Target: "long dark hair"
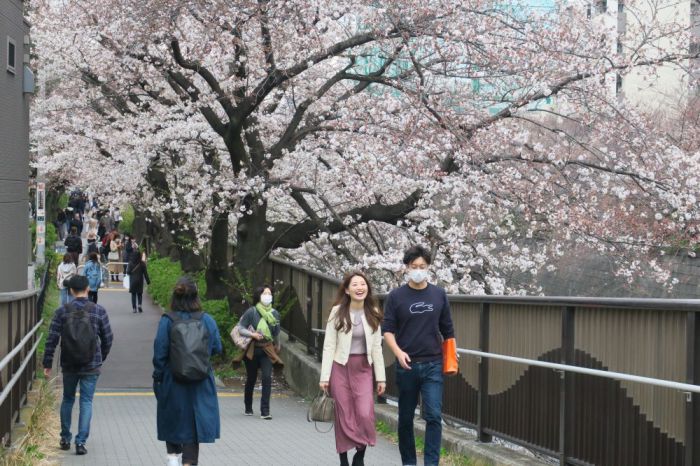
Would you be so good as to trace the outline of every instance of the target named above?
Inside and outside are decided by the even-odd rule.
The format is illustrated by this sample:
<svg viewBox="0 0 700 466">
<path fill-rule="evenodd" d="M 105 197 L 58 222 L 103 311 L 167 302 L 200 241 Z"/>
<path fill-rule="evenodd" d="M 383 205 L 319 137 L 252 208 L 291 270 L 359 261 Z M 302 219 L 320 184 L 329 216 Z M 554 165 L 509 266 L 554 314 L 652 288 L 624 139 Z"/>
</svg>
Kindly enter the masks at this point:
<svg viewBox="0 0 700 466">
<path fill-rule="evenodd" d="M 130 261 L 129 261 L 132 268 L 140 264 L 142 264 L 142 256 L 139 250 L 138 249 L 134 249 L 131 254 Z"/>
<path fill-rule="evenodd" d="M 201 303 L 198 294 L 198 290 L 194 281 L 189 276 L 182 276 L 177 282 L 173 292 L 170 307 L 172 311 L 198 312 L 202 310 Z"/>
<path fill-rule="evenodd" d="M 364 314 L 366 319 L 373 331 L 378 329 L 383 316 L 376 303 L 376 300 L 372 293 L 372 288 L 370 283 L 365 274 L 359 271 L 353 271 L 345 275 L 345 276 L 338 289 L 334 305 L 339 306 L 336 318 L 336 331 L 343 331 L 346 333 L 350 332 L 352 328 L 352 323 L 349 310 L 350 306 L 351 298 L 346 292 L 350 285 L 351 280 L 357 276 L 361 277 L 365 282 L 367 286 L 367 294 L 364 300 Z"/>
</svg>

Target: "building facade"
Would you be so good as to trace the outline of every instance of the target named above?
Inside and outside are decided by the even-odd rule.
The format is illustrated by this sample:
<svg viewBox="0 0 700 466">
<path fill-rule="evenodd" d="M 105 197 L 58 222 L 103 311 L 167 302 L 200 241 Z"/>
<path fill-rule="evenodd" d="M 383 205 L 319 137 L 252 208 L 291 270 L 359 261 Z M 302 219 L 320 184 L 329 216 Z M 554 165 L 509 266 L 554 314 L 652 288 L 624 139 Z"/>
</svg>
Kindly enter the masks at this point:
<svg viewBox="0 0 700 466">
<path fill-rule="evenodd" d="M 28 66 L 29 56 L 29 25 L 24 16 L 24 0 L 0 0 L 0 265 L 0 292 L 12 292 L 26 290 L 28 286 L 28 256 L 30 246 L 28 235 L 29 200 L 28 195 L 29 161 L 29 102 L 30 94 L 33 90 L 33 76 Z"/>
</svg>

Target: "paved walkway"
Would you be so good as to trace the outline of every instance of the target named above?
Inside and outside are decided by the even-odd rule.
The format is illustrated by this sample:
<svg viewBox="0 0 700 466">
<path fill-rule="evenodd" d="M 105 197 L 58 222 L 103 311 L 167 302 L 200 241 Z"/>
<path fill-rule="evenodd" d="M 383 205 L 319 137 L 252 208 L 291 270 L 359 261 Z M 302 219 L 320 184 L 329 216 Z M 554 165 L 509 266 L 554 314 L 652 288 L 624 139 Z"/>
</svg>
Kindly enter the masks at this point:
<svg viewBox="0 0 700 466">
<path fill-rule="evenodd" d="M 116 288 L 112 290 L 100 290 L 98 303 L 107 308 L 115 337 L 113 348 L 103 368 L 94 402 L 90 437 L 87 444 L 88 456 L 76 456 L 73 449 L 65 453 L 56 448 L 57 458 L 61 465 L 82 466 L 148 466 L 165 464 L 165 445 L 156 439 L 156 401 L 151 391 L 151 370 L 152 344 L 161 311 L 148 296 L 144 296 L 144 314 L 132 314 L 129 293 Z M 322 466 L 338 464 L 333 431 L 323 434 L 315 431 L 313 424 L 306 422 L 307 402 L 291 393 L 276 393 L 271 403 L 272 421 L 243 416 L 242 393 L 227 390 L 219 395 L 222 431 L 221 439 L 213 444 L 202 444 L 199 465 L 250 465 L 281 466 L 285 465 Z M 378 435 L 377 446 L 368 450 L 365 464 L 386 466 L 401 464 L 397 447 Z M 78 402 L 75 403 L 73 421 L 73 431 L 77 423 Z M 259 386 L 254 405 L 257 411 Z"/>
</svg>

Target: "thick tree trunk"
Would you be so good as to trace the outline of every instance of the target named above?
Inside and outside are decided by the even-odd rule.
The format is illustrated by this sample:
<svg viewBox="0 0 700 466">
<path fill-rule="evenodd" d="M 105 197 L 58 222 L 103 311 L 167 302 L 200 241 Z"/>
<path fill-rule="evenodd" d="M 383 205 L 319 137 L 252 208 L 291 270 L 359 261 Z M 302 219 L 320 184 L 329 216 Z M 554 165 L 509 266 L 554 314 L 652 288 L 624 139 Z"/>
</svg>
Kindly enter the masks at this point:
<svg viewBox="0 0 700 466">
<path fill-rule="evenodd" d="M 244 200 L 245 208 L 253 212 L 239 219 L 237 231 L 237 244 L 233 259 L 236 276 L 229 295 L 229 301 L 232 311 L 240 316 L 245 309 L 250 303 L 246 302 L 246 295 L 250 295 L 253 289 L 263 284 L 264 278 L 264 262 L 269 252 L 266 246 L 267 225 L 266 216 L 267 204 L 258 205 L 257 198 L 250 196 Z"/>
<path fill-rule="evenodd" d="M 228 249 L 229 229 L 228 212 L 224 212 L 215 217 L 212 227 L 212 234 L 210 242 L 209 255 L 209 262 L 205 274 L 207 288 L 206 299 L 224 299 L 227 295 L 227 288 L 229 281 L 228 264 L 229 260 Z"/>
</svg>

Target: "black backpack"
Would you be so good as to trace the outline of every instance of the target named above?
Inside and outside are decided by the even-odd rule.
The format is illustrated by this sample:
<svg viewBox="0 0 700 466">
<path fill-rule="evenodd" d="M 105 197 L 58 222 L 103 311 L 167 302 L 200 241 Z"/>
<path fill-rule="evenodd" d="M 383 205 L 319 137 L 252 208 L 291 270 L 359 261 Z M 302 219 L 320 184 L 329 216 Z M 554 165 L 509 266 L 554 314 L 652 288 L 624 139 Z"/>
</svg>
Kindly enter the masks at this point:
<svg viewBox="0 0 700 466">
<path fill-rule="evenodd" d="M 209 351 L 209 333 L 202 319 L 203 312 L 191 312 L 191 318 L 186 320 L 181 318 L 174 311 L 165 315 L 173 321 L 170 332 L 169 364 L 174 377 L 178 382 L 197 382 L 207 378 L 210 370 Z"/>
<path fill-rule="evenodd" d="M 89 310 L 94 307 L 94 303 L 88 301 L 82 309 L 78 309 L 71 303 L 64 305 L 67 310 L 61 333 L 61 361 L 63 366 L 74 368 L 79 368 L 87 365 L 93 361 L 97 346 L 97 337 L 89 316 Z"/>
</svg>

